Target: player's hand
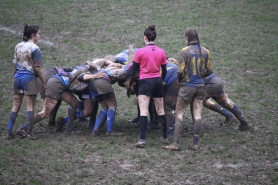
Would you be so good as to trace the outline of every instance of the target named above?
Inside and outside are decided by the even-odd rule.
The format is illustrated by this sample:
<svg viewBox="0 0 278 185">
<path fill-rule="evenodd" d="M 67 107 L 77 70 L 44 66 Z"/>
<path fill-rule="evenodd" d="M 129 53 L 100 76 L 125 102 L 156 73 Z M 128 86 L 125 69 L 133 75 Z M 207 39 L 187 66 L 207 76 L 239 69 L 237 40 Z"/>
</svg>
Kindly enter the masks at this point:
<svg viewBox="0 0 278 185">
<path fill-rule="evenodd" d="M 96 79 L 97 78 L 101 78 L 105 76 L 106 74 L 102 72 L 95 74 Z"/>
</svg>

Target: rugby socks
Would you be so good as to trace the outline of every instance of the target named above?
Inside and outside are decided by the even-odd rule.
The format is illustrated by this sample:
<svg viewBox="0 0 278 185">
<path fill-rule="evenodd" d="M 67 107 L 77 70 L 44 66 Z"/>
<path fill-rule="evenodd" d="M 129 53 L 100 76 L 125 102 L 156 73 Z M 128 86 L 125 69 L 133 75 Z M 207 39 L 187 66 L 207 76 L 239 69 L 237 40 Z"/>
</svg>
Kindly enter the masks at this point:
<svg viewBox="0 0 278 185">
<path fill-rule="evenodd" d="M 12 135 L 12 132 L 14 125 L 17 115 L 17 112 L 15 112 L 11 111 L 9 116 L 8 125 L 8 135 Z"/>
<path fill-rule="evenodd" d="M 95 124 L 96 120 L 96 117 L 98 109 L 98 103 L 97 100 L 94 104 L 94 108 L 92 113 L 90 114 L 89 119 L 90 117 L 89 122 L 89 128 L 93 128 Z"/>
<path fill-rule="evenodd" d="M 147 116 L 140 116 L 140 140 L 145 140 L 147 127 L 148 123 L 148 119 Z"/>
<path fill-rule="evenodd" d="M 201 120 L 199 119 L 195 121 L 194 124 L 194 134 L 193 141 L 193 145 L 197 145 L 199 140 L 199 137 L 201 129 Z"/>
<path fill-rule="evenodd" d="M 160 119 L 163 127 L 162 129 L 163 133 L 163 137 L 164 139 L 167 138 L 167 127 L 168 129 L 166 117 L 165 115 L 159 115 L 158 117 L 159 121 Z"/>
<path fill-rule="evenodd" d="M 248 124 L 243 116 L 243 115 L 241 111 L 238 106 L 234 104 L 232 108 L 229 109 L 240 122 L 242 125 L 248 125 Z"/>
<path fill-rule="evenodd" d="M 214 111 L 226 117 L 227 118 L 233 117 L 234 116 L 225 109 L 218 104 L 219 103 L 212 102 L 212 104 L 208 107 L 206 108 L 210 108 L 209 109 Z"/>
<path fill-rule="evenodd" d="M 34 120 L 34 112 L 32 111 L 27 111 L 26 114 L 26 123 L 28 130 L 28 134 L 31 134 L 33 128 Z"/>
<path fill-rule="evenodd" d="M 107 132 L 110 133 L 112 132 L 112 128 L 115 120 L 115 112 L 116 114 L 115 108 L 108 108 L 107 115 Z"/>
<path fill-rule="evenodd" d="M 77 110 L 77 112 L 76 112 L 74 117 L 73 120 L 73 121 L 77 119 L 83 118 L 84 116 L 83 110 Z M 69 118 L 67 117 L 65 117 L 64 120 L 64 124 L 68 123 L 69 122 Z M 69 109 L 72 109 L 72 107 L 69 107 Z"/>
<path fill-rule="evenodd" d="M 102 109 L 99 114 L 95 122 L 95 123 L 94 127 L 93 132 L 99 131 L 97 130 L 106 122 L 107 118 L 107 111 L 103 109 Z"/>
<path fill-rule="evenodd" d="M 69 132 L 71 132 L 73 130 L 74 126 L 73 121 L 74 123 L 74 118 L 76 113 L 76 109 L 74 109 L 71 107 L 69 107 L 68 110 L 68 122 L 66 131 Z"/>
<path fill-rule="evenodd" d="M 179 145 L 180 138 L 181 136 L 182 131 L 183 133 L 183 128 L 184 128 L 183 124 L 181 120 L 177 118 L 175 118 L 174 134 L 174 144 Z"/>
</svg>

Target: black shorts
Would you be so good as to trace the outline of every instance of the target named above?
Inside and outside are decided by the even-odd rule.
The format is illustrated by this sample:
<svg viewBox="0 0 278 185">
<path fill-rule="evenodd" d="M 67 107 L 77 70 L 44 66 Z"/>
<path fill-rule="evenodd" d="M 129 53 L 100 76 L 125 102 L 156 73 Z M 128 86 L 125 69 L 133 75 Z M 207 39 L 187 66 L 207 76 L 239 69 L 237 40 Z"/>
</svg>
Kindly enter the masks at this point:
<svg viewBox="0 0 278 185">
<path fill-rule="evenodd" d="M 162 78 L 160 77 L 156 78 L 149 78 L 140 80 L 139 83 L 138 95 L 142 95 L 151 96 L 154 98 L 160 98 L 164 97 L 164 90 L 162 82 Z"/>
</svg>

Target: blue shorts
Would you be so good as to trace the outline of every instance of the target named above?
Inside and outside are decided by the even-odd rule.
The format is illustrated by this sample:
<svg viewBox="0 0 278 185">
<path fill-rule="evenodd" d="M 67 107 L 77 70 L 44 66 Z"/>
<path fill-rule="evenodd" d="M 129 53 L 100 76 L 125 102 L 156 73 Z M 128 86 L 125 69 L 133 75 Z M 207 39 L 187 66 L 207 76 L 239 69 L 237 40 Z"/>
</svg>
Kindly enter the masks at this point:
<svg viewBox="0 0 278 185">
<path fill-rule="evenodd" d="M 37 77 L 33 74 L 26 73 L 24 74 L 19 74 L 15 75 L 13 85 L 13 93 L 16 94 L 20 94 L 24 93 L 27 95 L 33 95 L 38 94 L 42 91 L 42 87 L 41 83 L 38 82 Z"/>
</svg>

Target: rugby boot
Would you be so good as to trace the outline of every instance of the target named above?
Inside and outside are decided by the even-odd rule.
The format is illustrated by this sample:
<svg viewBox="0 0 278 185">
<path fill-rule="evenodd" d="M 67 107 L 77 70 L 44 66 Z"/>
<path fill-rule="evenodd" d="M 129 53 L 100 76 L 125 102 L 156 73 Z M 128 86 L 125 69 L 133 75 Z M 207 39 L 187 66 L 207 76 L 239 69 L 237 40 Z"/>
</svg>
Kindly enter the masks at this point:
<svg viewBox="0 0 278 185">
<path fill-rule="evenodd" d="M 180 151 L 181 149 L 179 144 L 173 143 L 171 144 L 166 146 L 162 146 L 163 149 L 173 151 Z"/>
<path fill-rule="evenodd" d="M 27 138 L 31 140 L 37 140 L 37 137 L 32 133 L 28 133 Z"/>
<path fill-rule="evenodd" d="M 27 133 L 27 126 L 26 128 L 25 124 L 21 124 L 23 125 L 20 125 L 16 131 L 17 135 L 19 135 L 20 138 L 26 138 L 28 134 Z"/>
<path fill-rule="evenodd" d="M 226 117 L 226 118 L 225 122 L 220 124 L 220 126 L 226 125 L 230 125 L 234 122 L 235 118 L 233 115 L 229 117 Z"/>
<path fill-rule="evenodd" d="M 63 130 L 64 124 L 65 126 L 64 118 L 58 118 L 56 122 L 56 131 L 58 132 L 62 132 Z"/>
<path fill-rule="evenodd" d="M 188 148 L 192 149 L 190 150 L 197 151 L 199 148 L 197 144 L 195 146 L 194 144 Z"/>
<path fill-rule="evenodd" d="M 238 130 L 242 131 L 249 130 L 251 128 L 250 125 L 251 124 L 241 124 L 238 126 Z"/>
<path fill-rule="evenodd" d="M 133 118 L 132 120 L 128 120 L 129 123 L 139 123 L 140 119 L 140 117 L 136 116 L 138 117 Z"/>
<path fill-rule="evenodd" d="M 113 132 L 107 132 L 106 131 L 105 136 L 120 136 L 124 134 L 122 133 L 117 132 L 111 131 Z"/>
<path fill-rule="evenodd" d="M 8 134 L 3 138 L 6 140 L 10 140 L 14 138 L 14 135 L 10 134 Z"/>
<path fill-rule="evenodd" d="M 158 139 L 164 144 L 170 144 L 169 140 L 167 139 L 169 138 L 165 138 L 161 137 Z"/>
<path fill-rule="evenodd" d="M 145 140 L 141 140 L 141 138 L 137 143 L 133 144 L 135 145 L 135 147 L 139 148 L 143 148 L 147 145 L 146 144 Z"/>
<path fill-rule="evenodd" d="M 100 135 L 100 132 L 98 131 L 93 131 L 91 134 L 92 137 L 95 137 Z"/>
</svg>

